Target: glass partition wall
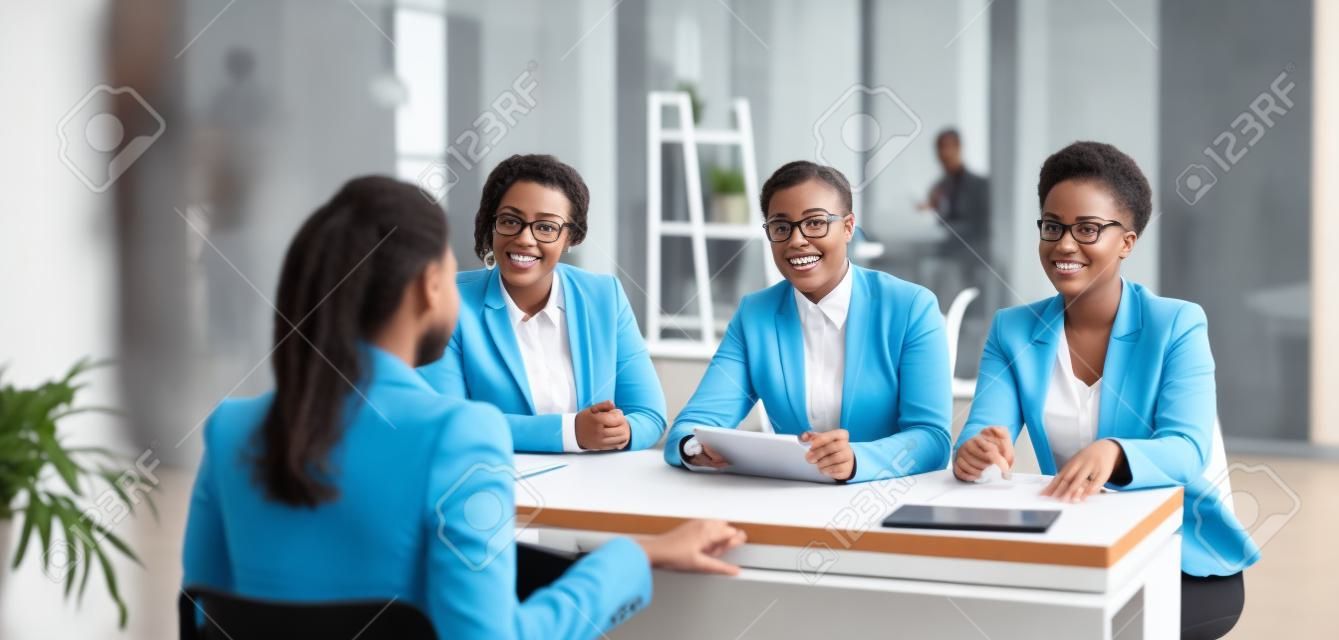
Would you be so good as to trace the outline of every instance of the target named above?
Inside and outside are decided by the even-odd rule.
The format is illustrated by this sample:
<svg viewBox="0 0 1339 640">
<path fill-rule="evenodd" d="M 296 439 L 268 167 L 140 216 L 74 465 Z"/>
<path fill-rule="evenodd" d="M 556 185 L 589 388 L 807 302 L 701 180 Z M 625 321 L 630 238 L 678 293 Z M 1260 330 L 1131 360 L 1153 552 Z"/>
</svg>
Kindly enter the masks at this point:
<svg viewBox="0 0 1339 640">
<path fill-rule="evenodd" d="M 1156 217 L 1126 268 L 1129 278 L 1206 307 L 1218 363 L 1220 409 L 1227 437 L 1305 443 L 1310 393 L 1309 233 L 1311 5 L 1303 0 L 1217 13 L 1212 2 L 1124 1 L 1119 14 L 1103 3 L 798 1 L 728 0 L 723 2 L 475 0 L 337 3 L 301 0 L 283 3 L 239 3 L 218 20 L 215 4 L 188 1 L 160 37 L 184 47 L 178 67 L 137 68 L 133 81 L 173 125 L 152 153 L 118 184 L 118 284 L 127 367 L 124 392 L 146 440 L 162 439 L 204 416 L 219 397 L 266 388 L 272 309 L 268 306 L 285 240 L 316 202 L 353 174 L 380 172 L 418 181 L 447 205 L 462 268 L 477 268 L 471 230 L 484 177 L 511 153 L 549 152 L 578 168 L 592 189 L 589 240 L 566 259 L 621 279 L 644 328 L 648 314 L 692 313 L 699 298 L 687 240 L 674 238 L 661 244 L 661 309 L 647 308 L 647 93 L 690 90 L 703 128 L 733 127 L 728 105 L 737 97 L 750 101 L 759 180 L 785 161 L 808 158 L 839 167 L 857 188 L 858 262 L 931 287 L 945 310 L 969 286 L 981 292 L 962 316 L 957 376 L 972 379 L 990 317 L 996 309 L 1053 294 L 1035 261 L 1036 174 L 1045 155 L 1076 139 L 1108 140 L 1134 155 L 1154 183 Z M 722 326 L 744 294 L 764 286 L 768 246 L 759 227 L 756 236 L 707 243 L 712 310 Z M 708 217 L 760 224 L 758 205 L 738 192 L 742 157 L 737 149 L 701 149 L 702 203 Z M 953 129 L 962 165 L 989 185 L 977 222 L 957 227 L 930 196 L 944 174 L 937 141 Z M 667 144 L 660 150 L 663 217 L 684 221 L 688 207 L 680 149 Z M 662 336 L 701 338 L 695 323 L 665 323 Z M 177 391 L 142 382 L 164 370 L 187 382 Z M 686 373 L 663 382 L 690 391 L 697 379 Z M 166 211 L 166 221 L 127 212 Z M 131 61 L 136 53 L 122 47 L 112 57 Z M 206 38 L 186 38 L 212 22 Z"/>
</svg>

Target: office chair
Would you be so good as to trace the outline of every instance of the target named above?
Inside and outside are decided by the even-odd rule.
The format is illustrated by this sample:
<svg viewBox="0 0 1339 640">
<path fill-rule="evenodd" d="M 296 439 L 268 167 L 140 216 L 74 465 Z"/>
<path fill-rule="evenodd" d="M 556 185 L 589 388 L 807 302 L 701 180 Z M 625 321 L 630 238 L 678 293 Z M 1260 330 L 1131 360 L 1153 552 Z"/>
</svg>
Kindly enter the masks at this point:
<svg viewBox="0 0 1339 640">
<path fill-rule="evenodd" d="M 294 638 L 345 640 L 358 636 L 359 640 L 436 640 L 437 636 L 429 619 L 412 605 L 396 601 L 355 601 L 320 603 L 299 603 L 256 600 L 202 589 L 191 588 L 183 591 L 178 601 L 181 640 L 286 640 Z M 197 609 L 204 610 L 203 626 L 197 625 Z"/>
<path fill-rule="evenodd" d="M 353 601 L 322 603 L 293 603 L 256 600 L 199 588 L 184 590 L 178 601 L 181 640 L 260 640 L 302 638 L 347 640 L 356 636 L 361 640 L 393 639 L 414 640 L 435 640 L 437 636 L 428 618 L 413 606 L 397 601 Z M 523 601 L 536 591 L 553 583 L 576 561 L 578 554 L 517 543 L 517 599 Z M 197 625 L 197 608 L 204 609 L 203 626 Z"/>
<path fill-rule="evenodd" d="M 976 380 L 971 378 L 965 379 L 957 378 L 955 373 L 956 369 L 961 328 L 967 307 L 980 295 L 980 290 L 974 287 L 970 287 L 960 292 L 954 299 L 945 315 L 946 334 L 948 341 L 948 347 L 952 392 L 954 399 L 971 399 L 974 394 Z"/>
</svg>

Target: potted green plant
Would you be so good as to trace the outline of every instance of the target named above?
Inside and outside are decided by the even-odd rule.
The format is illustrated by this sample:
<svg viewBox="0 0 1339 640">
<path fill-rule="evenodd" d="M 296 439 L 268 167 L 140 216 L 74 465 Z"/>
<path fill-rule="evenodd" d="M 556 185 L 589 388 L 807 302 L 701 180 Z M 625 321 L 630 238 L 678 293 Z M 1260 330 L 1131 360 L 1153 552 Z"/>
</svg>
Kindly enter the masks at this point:
<svg viewBox="0 0 1339 640">
<path fill-rule="evenodd" d="M 124 540 L 112 532 L 112 527 L 142 503 L 155 510 L 147 489 L 158 484 L 152 472 L 157 463 L 145 464 L 153 455 L 149 451 L 133 464 L 101 447 L 68 447 L 57 434 L 57 422 L 77 413 L 114 411 L 98 407 L 74 407 L 76 394 L 86 385 L 78 379 L 95 365 L 85 358 L 73 366 L 63 378 L 25 389 L 4 382 L 4 371 L 0 368 L 0 560 L 10 548 L 6 537 L 19 533 L 10 568 L 17 568 L 34 545 L 46 576 L 63 583 L 65 597 L 69 597 L 77 580 L 79 602 L 82 598 L 95 563 L 101 568 L 108 593 L 118 609 L 120 627 L 124 628 L 128 609 L 119 591 L 110 553 L 120 553 L 138 564 L 138 558 Z"/>
<path fill-rule="evenodd" d="M 712 195 L 710 220 L 714 222 L 737 224 L 744 224 L 748 222 L 749 208 L 745 192 L 744 175 L 738 170 L 726 167 L 710 167 L 708 177 Z"/>
</svg>

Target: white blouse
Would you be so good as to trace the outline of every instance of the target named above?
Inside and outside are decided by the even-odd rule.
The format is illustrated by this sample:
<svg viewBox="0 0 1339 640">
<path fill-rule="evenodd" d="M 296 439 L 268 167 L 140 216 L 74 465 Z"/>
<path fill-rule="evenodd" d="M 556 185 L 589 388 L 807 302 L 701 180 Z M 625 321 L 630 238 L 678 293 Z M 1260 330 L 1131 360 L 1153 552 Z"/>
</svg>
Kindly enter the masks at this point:
<svg viewBox="0 0 1339 640">
<path fill-rule="evenodd" d="M 1069 459 L 1096 440 L 1101 399 L 1101 378 L 1090 387 L 1074 374 L 1065 329 L 1061 327 L 1057 354 L 1043 411 L 1043 420 L 1046 436 L 1051 448 L 1056 469 L 1061 469 Z"/>
<path fill-rule="evenodd" d="M 565 317 L 565 303 L 561 278 L 555 274 L 550 294 L 545 307 L 534 315 L 527 318 L 503 285 L 503 295 L 522 358 L 536 415 L 562 414 L 562 428 L 563 450 L 567 452 L 585 451 L 578 445 L 575 432 L 575 417 L 578 410 L 572 361 Z"/>
<path fill-rule="evenodd" d="M 849 309 L 852 290 L 852 269 L 848 262 L 846 273 L 835 289 L 817 303 L 812 302 L 796 289 L 794 295 L 803 332 L 806 397 L 806 415 L 811 430 L 822 432 L 840 428 L 844 375 L 845 325 Z"/>
<path fill-rule="evenodd" d="M 840 428 L 842 404 L 845 352 L 845 328 L 853 287 L 853 270 L 848 261 L 845 274 L 835 289 L 817 303 L 812 302 L 797 290 L 793 291 L 803 337 L 806 414 L 810 430 L 824 432 Z M 700 446 L 692 436 L 683 440 L 681 451 L 685 458 L 700 453 Z M 684 466 L 692 470 L 710 470 L 710 468 L 691 464 L 685 461 Z"/>
</svg>

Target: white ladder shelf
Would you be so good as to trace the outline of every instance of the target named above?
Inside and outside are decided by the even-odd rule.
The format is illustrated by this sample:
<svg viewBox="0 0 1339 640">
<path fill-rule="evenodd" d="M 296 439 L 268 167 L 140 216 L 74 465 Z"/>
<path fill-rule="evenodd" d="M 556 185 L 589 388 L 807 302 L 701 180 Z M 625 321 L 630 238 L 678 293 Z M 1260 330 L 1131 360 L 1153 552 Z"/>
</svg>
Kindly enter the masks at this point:
<svg viewBox="0 0 1339 640">
<path fill-rule="evenodd" d="M 648 295 L 646 340 L 652 355 L 707 359 L 714 353 L 726 322 L 715 318 L 706 240 L 754 241 L 763 237 L 762 225 L 708 222 L 704 211 L 698 145 L 709 144 L 739 147 L 741 154 L 745 196 L 750 206 L 758 200 L 759 187 L 750 105 L 746 99 L 734 98 L 732 108 L 736 128 L 723 130 L 697 129 L 694 124 L 690 95 L 683 92 L 650 92 L 648 96 L 648 158 L 647 255 Z M 696 295 L 698 339 L 691 339 L 678 323 L 678 316 L 662 312 L 662 244 L 665 238 L 685 237 L 690 239 Z M 663 215 L 662 153 L 667 142 L 683 146 L 683 169 L 687 190 L 688 221 L 664 220 Z M 767 250 L 762 253 L 767 282 L 771 284 L 782 279 Z M 662 115 L 667 106 L 677 109 L 677 128 L 665 129 Z M 685 338 L 664 338 L 662 334 L 667 325 L 685 334 Z"/>
</svg>

